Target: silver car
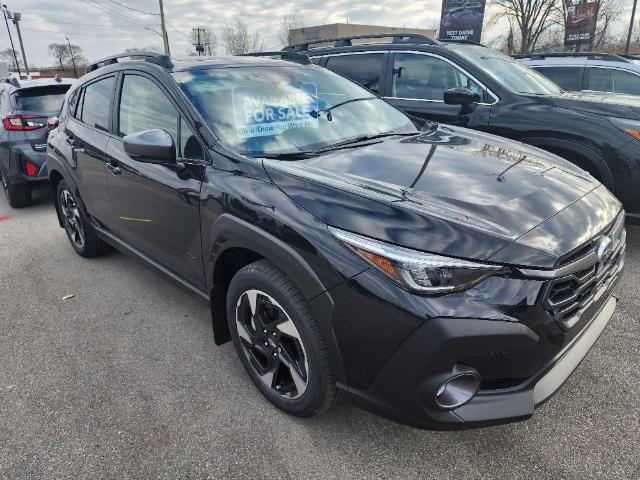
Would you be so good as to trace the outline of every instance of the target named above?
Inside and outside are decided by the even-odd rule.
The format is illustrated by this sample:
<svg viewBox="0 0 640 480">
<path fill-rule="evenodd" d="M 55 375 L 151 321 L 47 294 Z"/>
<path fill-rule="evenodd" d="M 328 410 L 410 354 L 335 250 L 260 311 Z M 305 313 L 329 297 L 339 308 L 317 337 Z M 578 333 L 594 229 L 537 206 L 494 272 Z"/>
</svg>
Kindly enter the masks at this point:
<svg viewBox="0 0 640 480">
<path fill-rule="evenodd" d="M 30 80 L 20 81 L 13 79 L 0 84 L 0 117 L 2 121 L 0 128 L 0 183 L 10 205 L 15 208 L 31 206 L 31 188 L 49 185 L 46 163 L 46 140 L 48 132 L 47 123 L 49 118 L 56 116 L 60 112 L 65 94 L 75 80 L 56 78 L 54 79 Z"/>
<path fill-rule="evenodd" d="M 592 53 L 546 53 L 522 55 L 513 55 L 524 63 L 546 76 L 564 89 L 570 91 L 590 91 L 632 95 L 640 95 L 640 63 L 631 56 L 626 57 L 621 55 Z"/>
</svg>

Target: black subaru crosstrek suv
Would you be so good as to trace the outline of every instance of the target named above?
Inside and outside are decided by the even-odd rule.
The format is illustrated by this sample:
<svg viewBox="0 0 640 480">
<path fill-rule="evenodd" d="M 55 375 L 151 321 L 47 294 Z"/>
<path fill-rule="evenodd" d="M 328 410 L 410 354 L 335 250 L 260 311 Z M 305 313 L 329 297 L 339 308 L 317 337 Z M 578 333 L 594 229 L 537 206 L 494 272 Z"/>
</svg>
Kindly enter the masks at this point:
<svg viewBox="0 0 640 480">
<path fill-rule="evenodd" d="M 479 45 L 455 42 L 441 42 L 422 35 L 396 33 L 385 35 L 368 35 L 313 41 L 291 46 L 286 50 L 306 53 L 317 63 L 360 83 L 411 115 L 438 122 L 462 126 L 510 138 L 547 150 L 568 160 L 586 170 L 613 192 L 623 203 L 630 223 L 640 223 L 640 98 L 627 96 L 622 97 L 611 94 L 566 92 L 548 79 L 517 60 Z"/>
<path fill-rule="evenodd" d="M 141 259 L 210 304 L 215 343 L 233 342 L 241 361 L 260 392 L 277 407 L 301 417 L 327 410 L 339 391 L 363 407 L 408 424 L 435 429 L 465 428 L 525 419 L 562 384 L 588 352 L 613 315 L 617 299 L 611 293 L 623 270 L 626 238 L 623 208 L 606 187 L 581 169 L 541 149 L 460 127 L 430 123 L 418 129 L 409 117 L 360 86 L 294 53 L 260 56 L 177 59 L 139 52 L 133 59 L 118 55 L 99 62 L 68 92 L 58 127 L 48 135 L 48 165 L 58 218 L 76 252 L 85 257 L 100 255 L 112 246 Z"/>
</svg>

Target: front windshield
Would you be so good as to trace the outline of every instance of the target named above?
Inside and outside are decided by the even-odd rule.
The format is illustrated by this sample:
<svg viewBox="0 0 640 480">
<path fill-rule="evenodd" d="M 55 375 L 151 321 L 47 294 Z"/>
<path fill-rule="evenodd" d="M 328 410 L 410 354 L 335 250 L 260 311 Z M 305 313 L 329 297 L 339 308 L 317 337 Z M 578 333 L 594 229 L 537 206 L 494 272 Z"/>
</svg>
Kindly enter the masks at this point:
<svg viewBox="0 0 640 480">
<path fill-rule="evenodd" d="M 328 70 L 314 66 L 282 66 L 270 67 L 252 66 L 250 67 L 216 68 L 175 73 L 174 76 L 184 92 L 223 142 L 242 153 L 254 156 L 316 151 L 353 139 L 390 133 L 403 133 L 418 132 L 407 116 L 358 85 Z"/>
<path fill-rule="evenodd" d="M 460 44 L 450 44 L 448 47 L 482 70 L 485 74 L 493 78 L 503 86 L 514 93 L 549 95 L 554 95 L 563 91 L 553 82 L 521 62 L 499 52 L 480 46 Z"/>
</svg>

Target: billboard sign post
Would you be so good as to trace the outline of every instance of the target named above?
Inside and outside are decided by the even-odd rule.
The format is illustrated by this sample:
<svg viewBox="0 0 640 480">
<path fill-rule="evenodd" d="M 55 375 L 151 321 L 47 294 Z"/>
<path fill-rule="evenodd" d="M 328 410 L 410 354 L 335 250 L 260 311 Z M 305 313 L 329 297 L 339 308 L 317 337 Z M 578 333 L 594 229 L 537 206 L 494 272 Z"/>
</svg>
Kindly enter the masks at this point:
<svg viewBox="0 0 640 480">
<path fill-rule="evenodd" d="M 565 32 L 564 45 L 576 45 L 576 48 L 583 44 L 591 44 L 594 39 L 597 19 L 598 5 L 597 1 L 573 0 L 565 0 L 565 9 L 566 13 L 565 22 Z"/>
<path fill-rule="evenodd" d="M 439 36 L 443 40 L 458 40 L 469 41 L 480 43 L 482 31 L 485 8 L 485 0 L 443 0 Z"/>
</svg>

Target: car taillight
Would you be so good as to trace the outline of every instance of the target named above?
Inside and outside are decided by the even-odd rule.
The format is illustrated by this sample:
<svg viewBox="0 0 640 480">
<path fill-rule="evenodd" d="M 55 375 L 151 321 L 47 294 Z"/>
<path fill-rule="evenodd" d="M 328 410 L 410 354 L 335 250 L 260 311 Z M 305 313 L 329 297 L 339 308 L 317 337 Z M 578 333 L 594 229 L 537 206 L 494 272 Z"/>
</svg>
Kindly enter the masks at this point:
<svg viewBox="0 0 640 480">
<path fill-rule="evenodd" d="M 32 163 L 25 159 L 24 163 L 25 171 L 27 175 L 27 176 L 32 177 L 36 176 L 39 170 L 38 166 Z"/>
<path fill-rule="evenodd" d="M 26 131 L 35 130 L 46 126 L 46 119 L 35 115 L 10 115 L 2 119 L 5 130 L 12 131 Z"/>
</svg>

